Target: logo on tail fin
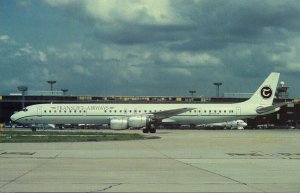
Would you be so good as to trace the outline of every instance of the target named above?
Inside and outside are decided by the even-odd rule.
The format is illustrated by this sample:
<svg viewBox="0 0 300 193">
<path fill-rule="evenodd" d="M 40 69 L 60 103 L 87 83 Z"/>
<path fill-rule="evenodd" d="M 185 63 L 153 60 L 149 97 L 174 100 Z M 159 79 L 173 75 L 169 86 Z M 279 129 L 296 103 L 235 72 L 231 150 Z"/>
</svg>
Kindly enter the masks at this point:
<svg viewBox="0 0 300 193">
<path fill-rule="evenodd" d="M 268 86 L 264 86 L 261 90 L 260 92 L 262 97 L 265 99 L 267 99 L 271 97 L 273 92 L 272 93 L 272 89 Z"/>
</svg>

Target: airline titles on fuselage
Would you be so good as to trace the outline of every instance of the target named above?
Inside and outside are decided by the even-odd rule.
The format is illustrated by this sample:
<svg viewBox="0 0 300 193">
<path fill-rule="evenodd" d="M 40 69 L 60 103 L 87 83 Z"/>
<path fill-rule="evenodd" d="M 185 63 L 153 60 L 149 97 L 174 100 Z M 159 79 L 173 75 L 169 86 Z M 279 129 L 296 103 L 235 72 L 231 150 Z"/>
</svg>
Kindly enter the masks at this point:
<svg viewBox="0 0 300 193">
<path fill-rule="evenodd" d="M 103 110 L 101 111 L 111 110 L 115 108 L 111 106 L 99 105 L 82 106 L 80 105 L 69 106 L 63 105 L 57 105 L 59 106 L 54 106 L 50 108 L 57 111 L 96 111 Z"/>
</svg>

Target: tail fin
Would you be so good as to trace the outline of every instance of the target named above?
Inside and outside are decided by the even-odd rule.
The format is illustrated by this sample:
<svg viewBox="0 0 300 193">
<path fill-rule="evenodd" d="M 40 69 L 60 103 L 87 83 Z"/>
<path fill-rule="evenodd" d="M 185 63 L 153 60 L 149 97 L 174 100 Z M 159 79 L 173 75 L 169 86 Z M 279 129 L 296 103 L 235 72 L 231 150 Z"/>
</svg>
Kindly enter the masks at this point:
<svg viewBox="0 0 300 193">
<path fill-rule="evenodd" d="M 263 106 L 268 106 L 272 105 L 276 90 L 279 79 L 280 73 L 272 72 L 265 80 L 257 90 L 252 96 L 251 98 L 244 102 L 248 103 L 255 104 Z"/>
</svg>

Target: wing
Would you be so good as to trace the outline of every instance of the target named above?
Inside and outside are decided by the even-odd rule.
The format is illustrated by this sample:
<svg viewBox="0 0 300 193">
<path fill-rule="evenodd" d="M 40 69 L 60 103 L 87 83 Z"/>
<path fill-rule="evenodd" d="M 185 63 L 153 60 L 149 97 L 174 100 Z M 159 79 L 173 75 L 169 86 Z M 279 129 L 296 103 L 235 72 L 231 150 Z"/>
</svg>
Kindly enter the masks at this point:
<svg viewBox="0 0 300 193">
<path fill-rule="evenodd" d="M 194 109 L 195 108 L 179 108 L 181 109 L 176 109 L 168 110 L 152 113 L 153 117 L 152 115 L 152 118 L 157 120 L 157 119 L 159 120 L 167 118 L 183 113 L 187 112 Z"/>
</svg>

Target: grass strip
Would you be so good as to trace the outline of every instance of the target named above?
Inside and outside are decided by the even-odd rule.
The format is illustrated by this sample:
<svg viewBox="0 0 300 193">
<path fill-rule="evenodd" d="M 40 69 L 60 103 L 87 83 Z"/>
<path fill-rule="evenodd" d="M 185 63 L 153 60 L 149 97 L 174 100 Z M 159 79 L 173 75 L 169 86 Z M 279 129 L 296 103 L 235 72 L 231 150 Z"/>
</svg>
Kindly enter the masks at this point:
<svg viewBox="0 0 300 193">
<path fill-rule="evenodd" d="M 144 139 L 146 138 L 142 135 L 134 133 L 135 134 L 127 133 L 117 133 L 95 132 L 89 132 L 67 131 L 39 131 L 35 132 L 27 131 L 5 131 L 0 133 L 0 143 L 5 143 L 40 142 L 84 142 L 95 141 L 93 142 L 102 141 L 116 141 L 133 140 L 137 140 Z"/>
</svg>

